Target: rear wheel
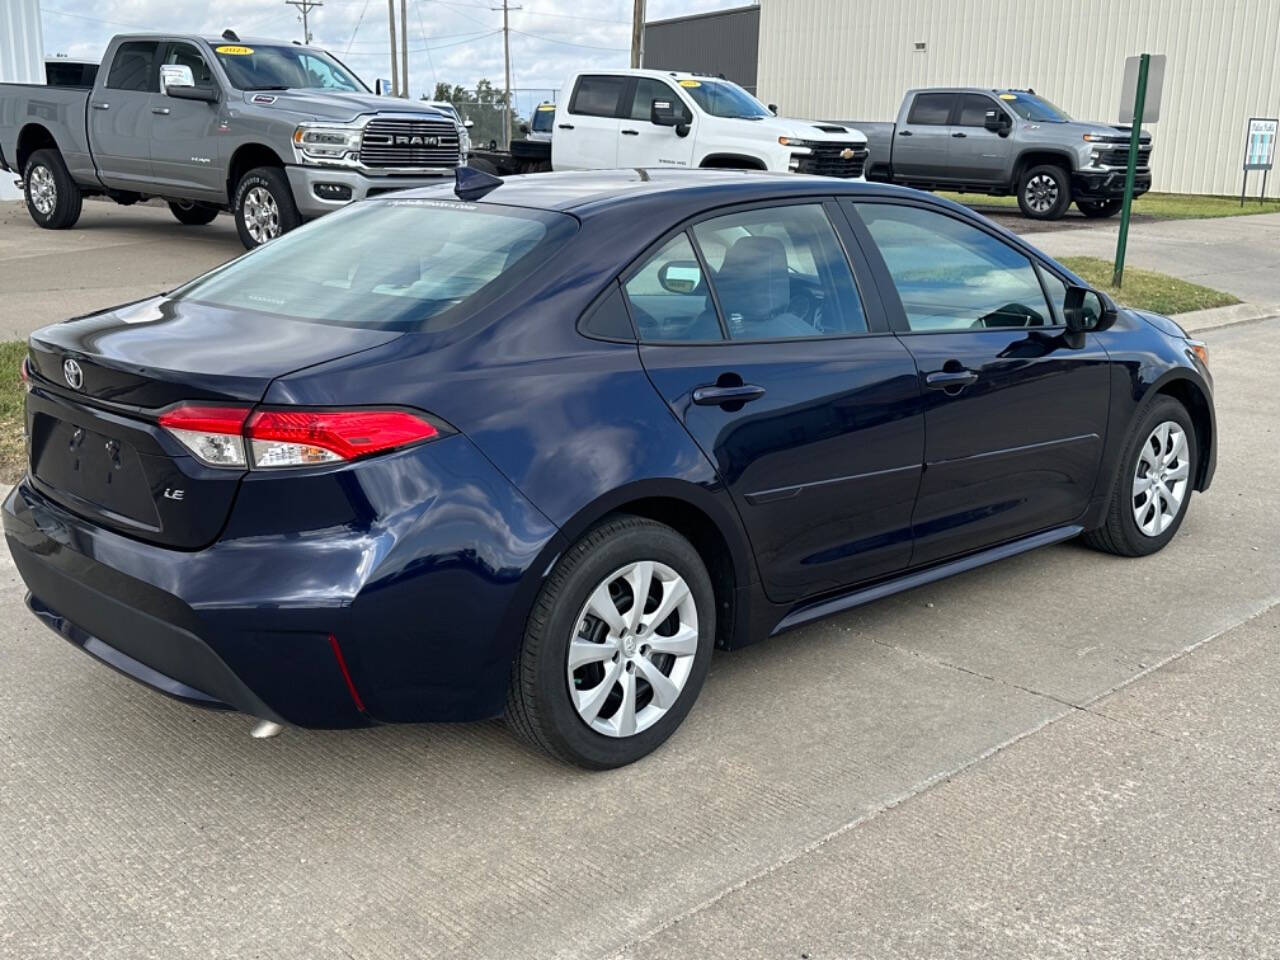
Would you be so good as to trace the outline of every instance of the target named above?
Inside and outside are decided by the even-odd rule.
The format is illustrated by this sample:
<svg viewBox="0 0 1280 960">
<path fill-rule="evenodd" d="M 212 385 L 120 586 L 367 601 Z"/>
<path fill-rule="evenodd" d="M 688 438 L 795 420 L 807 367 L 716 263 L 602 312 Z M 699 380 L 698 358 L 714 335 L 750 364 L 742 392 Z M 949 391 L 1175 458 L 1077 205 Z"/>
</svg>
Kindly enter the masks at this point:
<svg viewBox="0 0 1280 960">
<path fill-rule="evenodd" d="M 24 173 L 24 196 L 30 216 L 37 225 L 47 229 L 67 229 L 78 221 L 82 207 L 82 192 L 67 170 L 59 152 L 54 149 L 42 149 L 34 152 L 28 161 Z"/>
<path fill-rule="evenodd" d="M 213 221 L 219 213 L 219 208 L 213 205 L 189 201 L 172 201 L 167 204 L 174 217 L 181 223 L 185 225 L 205 225 Z"/>
<path fill-rule="evenodd" d="M 233 207 L 237 229 L 241 240 L 246 249 L 252 249 L 298 227 L 301 221 L 288 180 L 283 170 L 277 167 L 258 167 L 247 172 L 241 179 L 235 193 Z"/>
<path fill-rule="evenodd" d="M 1018 189 L 1018 202 L 1024 216 L 1037 220 L 1055 220 L 1061 218 L 1071 203 L 1070 188 L 1068 177 L 1062 167 L 1052 164 L 1043 164 L 1028 168 L 1021 177 Z"/>
<path fill-rule="evenodd" d="M 1104 218 L 1112 216 L 1121 209 L 1123 201 L 1119 197 L 1105 200 L 1076 200 L 1076 206 L 1084 216 L 1091 218 Z"/>
<path fill-rule="evenodd" d="M 615 768 L 645 756 L 665 741 L 687 715 L 706 676 L 714 641 L 715 605 L 711 580 L 695 548 L 673 529 L 645 518 L 622 516 L 602 523 L 584 536 L 557 563 L 535 603 L 512 673 L 505 716 L 516 734 L 561 760 L 593 769 Z"/>
</svg>

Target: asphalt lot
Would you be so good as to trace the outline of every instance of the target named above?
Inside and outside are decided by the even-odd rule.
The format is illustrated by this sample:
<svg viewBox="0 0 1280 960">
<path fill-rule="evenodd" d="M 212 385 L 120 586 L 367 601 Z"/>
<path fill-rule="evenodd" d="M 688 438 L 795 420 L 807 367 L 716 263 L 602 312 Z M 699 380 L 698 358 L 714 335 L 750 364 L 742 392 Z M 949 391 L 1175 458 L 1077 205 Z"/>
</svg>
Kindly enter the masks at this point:
<svg viewBox="0 0 1280 960">
<path fill-rule="evenodd" d="M 1109 557 L 1066 543 L 878 603 L 734 654 L 718 654 L 697 708 L 664 750 L 625 770 L 589 775 L 552 764 L 517 744 L 500 724 L 385 728 L 343 734 L 291 730 L 271 741 L 250 740 L 247 718 L 196 711 L 153 694 L 99 666 L 38 625 L 21 606 L 22 589 L 6 557 L 0 563 L 0 958 L 210 958 L 584 957 L 1260 957 L 1280 955 L 1280 763 L 1280 694 L 1280 449 L 1272 359 L 1280 349 L 1280 318 L 1206 332 L 1219 392 L 1220 466 L 1212 492 L 1194 498 L 1183 530 L 1164 553 L 1138 562 Z M 47 322 L 65 297 L 89 309 L 166 286 L 239 251 L 225 217 L 194 241 L 161 210 L 86 207 L 86 219 L 126 217 L 77 236 L 24 230 L 0 213 L 0 286 L 4 324 Z M 31 286 L 27 311 L 13 312 L 17 277 Z"/>
</svg>

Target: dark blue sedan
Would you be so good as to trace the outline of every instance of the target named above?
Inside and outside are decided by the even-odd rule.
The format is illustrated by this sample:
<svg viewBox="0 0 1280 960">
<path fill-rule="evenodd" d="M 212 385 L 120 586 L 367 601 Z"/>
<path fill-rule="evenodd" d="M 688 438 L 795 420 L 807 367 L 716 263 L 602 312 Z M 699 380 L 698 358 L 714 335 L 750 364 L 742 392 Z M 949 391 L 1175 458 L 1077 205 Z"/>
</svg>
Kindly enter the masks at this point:
<svg viewBox="0 0 1280 960">
<path fill-rule="evenodd" d="M 560 758 L 597 769 L 631 762 L 659 746 L 690 712 L 716 646 L 734 648 L 915 585 L 1074 536 L 1111 553 L 1140 557 L 1164 547 L 1214 473 L 1216 430 L 1206 350 L 1166 318 L 1120 308 L 1018 238 L 957 205 L 910 190 L 816 178 L 723 171 L 616 171 L 461 182 L 362 202 L 264 246 L 164 296 L 48 327 L 32 335 L 26 363 L 29 473 L 4 501 L 4 529 L 36 616 L 88 654 L 181 700 L 296 726 L 340 727 L 382 722 L 465 721 L 504 715 L 517 733 Z"/>
</svg>

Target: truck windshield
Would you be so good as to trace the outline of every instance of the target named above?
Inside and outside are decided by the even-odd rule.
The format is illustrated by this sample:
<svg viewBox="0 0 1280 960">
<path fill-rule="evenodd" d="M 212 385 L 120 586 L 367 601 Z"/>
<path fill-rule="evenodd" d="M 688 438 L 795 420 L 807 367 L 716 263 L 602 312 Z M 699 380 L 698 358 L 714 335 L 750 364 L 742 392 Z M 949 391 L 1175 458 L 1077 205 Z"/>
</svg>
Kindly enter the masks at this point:
<svg viewBox="0 0 1280 960">
<path fill-rule="evenodd" d="M 292 231 L 176 290 L 170 298 L 294 319 L 346 326 L 400 330 L 436 330 L 450 328 L 467 314 L 453 309 L 474 298 L 501 294 L 529 276 L 577 232 L 577 219 L 562 213 L 440 199 L 406 197 L 354 203 L 298 230 Z"/>
<path fill-rule="evenodd" d="M 1006 92 L 1000 94 L 1000 99 L 1011 109 L 1024 119 L 1033 122 L 1070 122 L 1072 118 L 1064 111 L 1050 102 L 1035 95 L 1023 93 Z"/>
<path fill-rule="evenodd" d="M 745 90 L 736 84 L 728 81 L 693 79 L 680 80 L 680 85 L 696 102 L 703 111 L 713 116 L 725 118 L 755 119 L 771 116 L 767 108 Z"/>
<path fill-rule="evenodd" d="M 551 133 L 555 116 L 555 106 L 552 104 L 543 104 L 538 107 L 534 113 L 531 125 L 531 129 L 536 132 L 545 133 Z"/>
<path fill-rule="evenodd" d="M 233 86 L 241 90 L 325 89 L 347 92 L 369 92 L 363 83 L 333 58 L 322 51 L 295 46 L 223 44 L 214 47 L 215 54 Z"/>
</svg>

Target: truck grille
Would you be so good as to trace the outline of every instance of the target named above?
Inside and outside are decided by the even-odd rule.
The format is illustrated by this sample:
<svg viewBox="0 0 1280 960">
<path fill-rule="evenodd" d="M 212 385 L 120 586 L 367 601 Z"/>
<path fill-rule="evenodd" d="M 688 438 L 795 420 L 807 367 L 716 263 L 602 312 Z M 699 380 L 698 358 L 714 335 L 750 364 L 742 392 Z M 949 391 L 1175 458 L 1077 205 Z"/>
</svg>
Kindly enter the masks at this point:
<svg viewBox="0 0 1280 960">
<path fill-rule="evenodd" d="M 1097 164 L 1105 166 L 1126 167 L 1128 162 L 1129 146 L 1123 146 L 1101 150 Z M 1137 167 L 1149 167 L 1152 146 L 1148 144 L 1139 147 Z"/>
<path fill-rule="evenodd" d="M 360 153 L 360 161 L 368 167 L 455 167 L 459 161 L 460 149 L 457 128 L 453 122 L 441 119 L 375 118 L 366 125 L 363 135 Z"/>
<path fill-rule="evenodd" d="M 835 143 L 816 146 L 809 155 L 800 158 L 797 172 L 842 178 L 856 178 L 862 176 L 868 152 L 865 146 L 853 144 Z M 847 157 L 841 156 L 847 149 L 852 154 Z"/>
</svg>

